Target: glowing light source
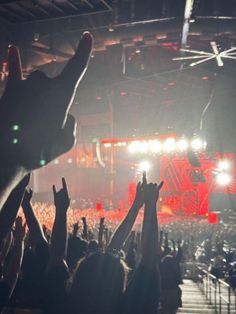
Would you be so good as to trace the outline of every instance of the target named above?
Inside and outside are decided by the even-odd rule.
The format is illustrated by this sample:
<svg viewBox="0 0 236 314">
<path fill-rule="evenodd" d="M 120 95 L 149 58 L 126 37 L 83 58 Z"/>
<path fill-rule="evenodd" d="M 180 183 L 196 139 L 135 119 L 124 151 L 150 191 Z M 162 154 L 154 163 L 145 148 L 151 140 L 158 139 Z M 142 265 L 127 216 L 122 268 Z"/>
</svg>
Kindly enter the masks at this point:
<svg viewBox="0 0 236 314">
<path fill-rule="evenodd" d="M 177 143 L 177 147 L 179 151 L 183 152 L 187 150 L 189 145 L 187 140 L 183 139 L 180 139 Z"/>
<path fill-rule="evenodd" d="M 134 153 L 138 152 L 139 148 L 139 142 L 137 141 L 133 141 L 135 142 L 131 142 L 131 143 L 128 147 L 128 149 L 130 153 Z"/>
<path fill-rule="evenodd" d="M 221 171 L 228 170 L 230 168 L 230 164 L 228 160 L 222 160 L 220 161 L 219 161 L 218 165 L 218 169 Z"/>
<path fill-rule="evenodd" d="M 157 140 L 152 140 L 148 142 L 150 143 L 149 144 L 150 152 L 153 153 L 159 153 L 161 151 L 162 147 L 161 143 Z"/>
<path fill-rule="evenodd" d="M 68 158 L 67 162 L 70 164 L 73 163 L 73 159 L 72 158 Z"/>
<path fill-rule="evenodd" d="M 201 139 L 200 138 L 196 138 L 192 140 L 191 145 L 192 149 L 196 151 L 201 150 L 203 147 L 203 143 Z"/>
<path fill-rule="evenodd" d="M 39 166 L 44 166 L 46 163 L 47 162 L 43 159 L 41 159 L 39 163 L 41 165 Z"/>
<path fill-rule="evenodd" d="M 167 152 L 172 152 L 174 151 L 176 147 L 176 143 L 174 138 L 167 138 L 164 143 L 164 150 Z"/>
<path fill-rule="evenodd" d="M 15 137 L 12 141 L 13 144 L 17 144 L 18 143 L 18 139 L 16 138 Z"/>
<path fill-rule="evenodd" d="M 15 124 L 14 126 L 13 124 L 12 130 L 14 131 L 18 131 L 19 129 L 19 125 Z"/>
<path fill-rule="evenodd" d="M 147 160 L 140 162 L 140 163 L 138 168 L 140 172 L 145 172 L 143 171 L 148 172 L 150 170 L 151 166 L 149 162 L 150 161 L 146 161 Z"/>
<path fill-rule="evenodd" d="M 187 152 L 189 149 L 195 152 L 205 150 L 207 145 L 206 141 L 205 141 L 198 137 L 193 137 L 193 139 L 189 141 L 183 137 L 177 139 L 174 137 L 169 137 L 162 140 L 162 139 L 138 140 L 126 143 L 121 141 L 116 143 L 115 146 L 123 146 L 127 145 L 130 153 L 151 154 L 170 153 L 180 153 Z"/>
<path fill-rule="evenodd" d="M 55 165 L 59 164 L 59 160 L 57 159 L 55 159 L 54 162 L 54 164 L 57 164 Z"/>
<path fill-rule="evenodd" d="M 114 30 L 114 28 L 112 24 L 110 24 L 108 30 L 109 32 L 113 32 Z"/>
<path fill-rule="evenodd" d="M 106 143 L 105 142 L 104 147 L 108 148 L 111 147 L 111 143 Z"/>
<path fill-rule="evenodd" d="M 190 66 L 192 67 L 201 64 L 210 60 L 215 59 L 219 67 L 222 67 L 224 64 L 222 59 L 225 58 L 236 60 L 235 51 L 236 51 L 236 47 L 233 47 L 229 49 L 222 51 L 218 48 L 218 46 L 215 41 L 211 41 L 210 43 L 212 51 L 212 52 L 201 51 L 189 49 L 180 49 L 180 51 L 185 52 L 192 54 L 191 56 L 187 56 L 175 58 L 171 59 L 173 60 L 177 60 L 181 61 L 188 60 L 195 60 L 199 59 L 200 60 L 191 63 Z"/>
<path fill-rule="evenodd" d="M 224 172 L 217 174 L 216 179 L 217 183 L 222 186 L 226 186 L 227 185 L 231 182 L 231 178 L 229 174 Z"/>
<path fill-rule="evenodd" d="M 147 153 L 149 149 L 148 144 L 147 142 L 140 142 L 139 149 L 140 152 L 143 153 Z"/>
</svg>

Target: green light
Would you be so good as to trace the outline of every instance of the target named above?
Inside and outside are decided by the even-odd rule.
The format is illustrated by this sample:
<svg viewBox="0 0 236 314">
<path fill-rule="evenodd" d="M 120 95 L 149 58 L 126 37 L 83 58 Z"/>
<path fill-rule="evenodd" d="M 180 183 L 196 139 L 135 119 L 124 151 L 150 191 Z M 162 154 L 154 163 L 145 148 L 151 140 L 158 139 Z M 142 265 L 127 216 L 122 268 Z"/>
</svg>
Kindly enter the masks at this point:
<svg viewBox="0 0 236 314">
<path fill-rule="evenodd" d="M 13 144 L 17 144 L 18 143 L 18 139 L 16 138 L 15 137 L 12 141 Z"/>
<path fill-rule="evenodd" d="M 14 124 L 12 128 L 13 130 L 14 131 L 18 131 L 19 129 L 19 125 L 15 124 L 15 126 Z"/>
<path fill-rule="evenodd" d="M 44 166 L 46 163 L 47 162 L 43 159 L 41 159 L 40 162 L 40 166 Z"/>
</svg>

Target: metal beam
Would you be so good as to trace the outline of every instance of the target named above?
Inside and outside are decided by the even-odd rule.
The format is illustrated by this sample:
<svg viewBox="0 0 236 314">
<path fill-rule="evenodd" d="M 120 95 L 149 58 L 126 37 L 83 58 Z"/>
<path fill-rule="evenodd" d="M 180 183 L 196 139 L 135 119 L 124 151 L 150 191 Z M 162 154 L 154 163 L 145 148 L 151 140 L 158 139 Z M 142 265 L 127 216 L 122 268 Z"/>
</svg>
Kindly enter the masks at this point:
<svg viewBox="0 0 236 314">
<path fill-rule="evenodd" d="M 8 15 L 11 15 L 16 18 L 20 20 L 22 20 L 24 17 L 21 15 L 17 14 L 14 12 L 9 8 L 5 6 L 0 6 L 0 10 L 6 11 Z"/>
<path fill-rule="evenodd" d="M 45 14 L 45 15 L 50 16 L 50 15 L 47 11 L 43 6 L 43 5 L 36 0 L 33 0 L 33 3 L 35 7 Z"/>
<path fill-rule="evenodd" d="M 104 5 L 104 6 L 108 8 L 108 10 L 112 11 L 114 9 L 104 0 L 100 0 Z"/>
<path fill-rule="evenodd" d="M 78 7 L 76 6 L 72 0 L 67 0 L 69 6 L 75 10 L 76 11 L 78 11 Z"/>
<path fill-rule="evenodd" d="M 52 0 L 52 1 L 49 2 L 59 13 L 64 14 L 65 13 L 63 9 L 61 9 L 61 7 Z"/>
<path fill-rule="evenodd" d="M 92 9 L 94 9 L 94 6 L 87 0 L 83 0 L 81 1 L 85 3 Z"/>
<path fill-rule="evenodd" d="M 29 9 L 24 6 L 24 3 L 20 2 L 16 4 L 21 8 L 19 9 L 25 12 L 25 13 L 29 15 L 33 18 L 37 18 L 36 17 Z"/>
<path fill-rule="evenodd" d="M 47 55 L 51 55 L 61 57 L 66 59 L 71 58 L 72 55 L 67 53 L 62 52 L 58 50 L 53 49 L 53 50 L 48 48 L 33 46 L 32 45 L 29 49 L 32 51 L 42 54 Z"/>
</svg>

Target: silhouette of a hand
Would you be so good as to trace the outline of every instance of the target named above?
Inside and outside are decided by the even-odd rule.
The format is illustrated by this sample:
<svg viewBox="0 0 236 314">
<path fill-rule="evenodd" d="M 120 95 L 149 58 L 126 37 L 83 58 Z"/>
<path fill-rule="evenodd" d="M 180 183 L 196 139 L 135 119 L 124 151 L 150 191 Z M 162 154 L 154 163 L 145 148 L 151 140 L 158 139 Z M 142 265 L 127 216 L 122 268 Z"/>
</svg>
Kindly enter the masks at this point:
<svg viewBox="0 0 236 314">
<path fill-rule="evenodd" d="M 34 72 L 25 80 L 22 79 L 21 63 L 19 53 L 17 48 L 13 46 L 9 48 L 8 63 L 9 61 L 9 74 L 6 88 L 0 103 L 0 138 L 1 150 L 5 155 L 4 164 L 16 167 L 22 167 L 27 171 L 39 168 L 70 149 L 74 145 L 75 139 L 75 120 L 73 116 L 68 113 L 77 87 L 86 70 L 88 63 L 92 47 L 92 36 L 88 33 L 84 33 L 81 39 L 75 54 L 69 61 L 60 75 L 54 78 L 48 78 L 43 72 L 39 71 Z"/>
</svg>

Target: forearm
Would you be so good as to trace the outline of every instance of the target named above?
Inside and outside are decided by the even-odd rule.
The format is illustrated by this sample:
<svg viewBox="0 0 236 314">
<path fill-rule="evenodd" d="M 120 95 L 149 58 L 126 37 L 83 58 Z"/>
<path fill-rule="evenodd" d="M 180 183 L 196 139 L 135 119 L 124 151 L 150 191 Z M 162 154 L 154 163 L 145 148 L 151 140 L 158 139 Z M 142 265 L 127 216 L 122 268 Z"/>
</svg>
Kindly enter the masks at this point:
<svg viewBox="0 0 236 314">
<path fill-rule="evenodd" d="M 17 215 L 21 202 L 24 192 L 24 187 L 22 186 L 16 186 L 12 192 L 11 190 L 11 192 L 3 206 L 1 211 L 0 214 L 0 241 L 5 238 L 10 229 L 13 225 Z"/>
<path fill-rule="evenodd" d="M 56 211 L 56 215 L 55 220 L 53 227 L 51 240 L 50 251 L 50 258 L 49 263 L 50 267 L 58 265 L 62 263 L 66 257 L 67 247 L 67 216 L 66 212 L 62 212 Z"/>
<path fill-rule="evenodd" d="M 36 246 L 38 244 L 42 242 L 47 242 L 42 227 L 37 218 L 35 214 L 31 205 L 32 204 L 27 204 L 29 205 L 23 205 L 23 209 L 26 220 L 26 222 L 29 228 L 32 243 Z"/>
<path fill-rule="evenodd" d="M 6 239 L 3 247 L 0 253 L 0 265 L 2 265 L 3 264 L 6 257 L 10 249 L 12 242 L 12 237 L 13 239 L 12 232 L 13 231 L 9 231 L 9 232 Z"/>
<path fill-rule="evenodd" d="M 131 231 L 138 214 L 139 210 L 139 208 L 135 206 L 132 206 L 129 211 L 126 217 L 125 218 L 118 227 L 113 235 L 108 247 L 110 249 L 117 249 L 117 250 L 121 249 L 124 243 L 128 237 Z"/>
<path fill-rule="evenodd" d="M 142 237 L 141 241 L 142 249 L 142 261 L 148 264 L 152 264 L 156 262 L 156 260 L 158 252 L 158 227 L 156 210 L 156 206 L 151 206 L 153 207 L 145 207 L 144 215 L 144 219 L 142 231 Z"/>
<path fill-rule="evenodd" d="M 104 223 L 102 222 L 100 222 L 98 236 L 98 242 L 99 248 L 103 248 L 103 239 L 104 227 Z"/>
<path fill-rule="evenodd" d="M 22 260 L 23 256 L 24 246 L 24 241 L 19 241 L 17 240 L 14 245 L 12 250 L 12 254 L 10 262 L 7 270 L 5 276 L 4 275 L 3 281 L 6 282 L 11 289 L 11 293 L 12 293 L 15 287 L 18 277 L 21 267 Z"/>
<path fill-rule="evenodd" d="M 1 210 L 7 200 L 12 191 L 23 178 L 27 173 L 25 169 L 22 167 L 17 168 L 15 167 L 9 167 L 5 165 L 4 161 L 0 170 L 0 208 Z"/>
<path fill-rule="evenodd" d="M 88 240 L 88 229 L 86 219 L 82 219 L 83 224 L 83 228 L 82 235 L 83 239 Z"/>
</svg>

